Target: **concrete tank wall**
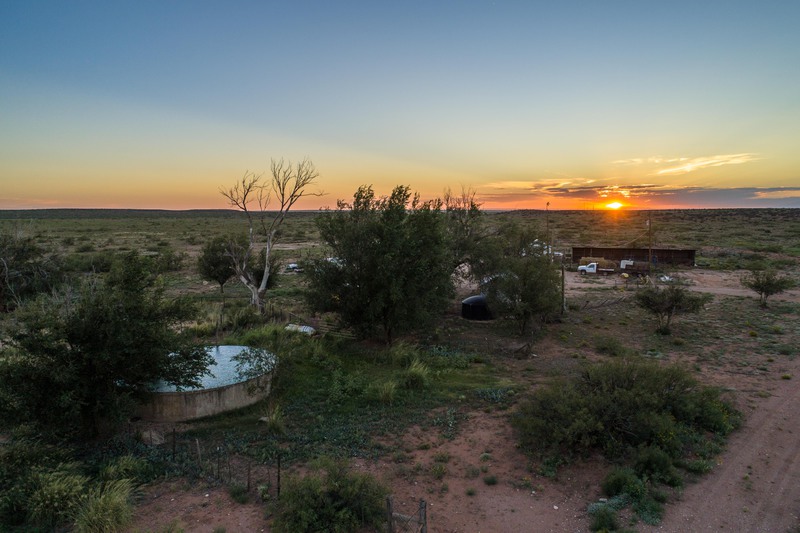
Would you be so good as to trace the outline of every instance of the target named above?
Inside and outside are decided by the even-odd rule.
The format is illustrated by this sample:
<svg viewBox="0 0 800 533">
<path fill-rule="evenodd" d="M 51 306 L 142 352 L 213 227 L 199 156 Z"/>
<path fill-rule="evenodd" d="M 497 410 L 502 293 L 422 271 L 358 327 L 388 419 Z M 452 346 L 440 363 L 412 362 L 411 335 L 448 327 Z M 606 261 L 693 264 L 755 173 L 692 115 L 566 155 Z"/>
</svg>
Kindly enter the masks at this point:
<svg viewBox="0 0 800 533">
<path fill-rule="evenodd" d="M 163 422 L 174 422 L 190 420 L 213 415 L 226 411 L 240 408 L 254 404 L 268 395 L 271 388 L 271 373 L 245 381 L 222 387 L 193 391 L 153 393 L 149 401 L 141 405 L 135 415 L 146 421 Z"/>
</svg>

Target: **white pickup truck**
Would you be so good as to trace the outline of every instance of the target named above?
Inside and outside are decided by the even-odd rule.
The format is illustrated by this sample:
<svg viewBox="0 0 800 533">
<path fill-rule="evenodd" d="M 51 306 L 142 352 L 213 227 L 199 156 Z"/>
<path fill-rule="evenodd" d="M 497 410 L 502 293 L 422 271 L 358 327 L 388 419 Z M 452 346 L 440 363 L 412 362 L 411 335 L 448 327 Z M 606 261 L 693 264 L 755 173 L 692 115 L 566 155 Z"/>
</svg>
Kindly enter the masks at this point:
<svg viewBox="0 0 800 533">
<path fill-rule="evenodd" d="M 579 266 L 578 269 L 579 274 L 583 275 L 588 274 L 602 274 L 606 275 L 611 274 L 615 272 L 615 268 L 600 268 L 597 262 L 593 262 L 586 265 Z"/>
</svg>

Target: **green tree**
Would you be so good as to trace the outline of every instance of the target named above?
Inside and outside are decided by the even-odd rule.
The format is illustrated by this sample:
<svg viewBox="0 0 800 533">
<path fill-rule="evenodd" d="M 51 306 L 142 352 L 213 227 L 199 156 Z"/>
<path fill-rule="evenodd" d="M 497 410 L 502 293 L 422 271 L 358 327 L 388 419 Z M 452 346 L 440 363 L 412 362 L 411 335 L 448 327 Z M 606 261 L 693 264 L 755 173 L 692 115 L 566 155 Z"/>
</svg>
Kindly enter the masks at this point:
<svg viewBox="0 0 800 533">
<path fill-rule="evenodd" d="M 379 329 L 387 343 L 391 343 L 397 333 L 423 326 L 442 312 L 453 292 L 451 276 L 452 264 L 439 201 L 422 202 L 407 186 L 396 186 L 390 196 L 376 198 L 371 186 L 362 186 L 356 191 L 352 204 L 339 200 L 337 210 L 325 212 L 316 219 L 322 239 L 329 249 L 330 257 L 313 262 L 305 271 L 309 281 L 308 301 L 315 310 L 337 312 L 344 324 L 353 328 L 362 336 L 369 336 Z"/>
<path fill-rule="evenodd" d="M 753 270 L 741 279 L 741 284 L 759 294 L 761 307 L 767 307 L 767 299 L 773 295 L 782 293 L 793 288 L 797 285 L 795 281 L 788 277 L 778 275 L 777 271 L 770 269 L 765 270 Z"/>
<path fill-rule="evenodd" d="M 18 310 L 18 323 L 7 331 L 6 348 L 0 360 L 0 420 L 10 424 L 30 422 L 55 431 L 68 433 L 76 429 L 84 436 L 98 436 L 129 415 L 136 402 L 146 397 L 149 385 L 160 379 L 177 386 L 197 386 L 211 361 L 204 348 L 191 344 L 190 339 L 179 331 L 179 326 L 192 316 L 193 310 L 182 301 L 165 299 L 162 286 L 151 273 L 149 261 L 133 253 L 117 258 L 106 279 L 90 278 L 76 290 L 36 299 Z"/>
<path fill-rule="evenodd" d="M 228 253 L 229 238 L 219 236 L 210 240 L 204 245 L 198 258 L 198 270 L 200 274 L 204 279 L 217 282 L 220 287 L 220 293 L 224 295 L 224 285 L 235 275 L 235 271 L 232 260 Z"/>
<path fill-rule="evenodd" d="M 714 297 L 709 294 L 694 293 L 680 283 L 672 282 L 663 287 L 649 286 L 637 290 L 635 297 L 636 304 L 657 317 L 658 323 L 657 331 L 665 335 L 670 333 L 670 327 L 673 317 L 679 314 L 697 313 Z"/>
<path fill-rule="evenodd" d="M 20 305 L 24 299 L 34 294 L 52 289 L 62 281 L 62 260 L 57 256 L 49 253 L 31 237 L 19 232 L 4 231 L 0 233 L 0 312 L 12 310 Z"/>
<path fill-rule="evenodd" d="M 491 309 L 498 314 L 512 317 L 518 322 L 521 335 L 526 332 L 534 319 L 543 320 L 560 309 L 560 272 L 547 253 L 546 247 L 534 228 L 523 227 L 515 223 L 509 223 L 502 226 L 496 235 L 483 243 L 475 268 Z"/>
</svg>

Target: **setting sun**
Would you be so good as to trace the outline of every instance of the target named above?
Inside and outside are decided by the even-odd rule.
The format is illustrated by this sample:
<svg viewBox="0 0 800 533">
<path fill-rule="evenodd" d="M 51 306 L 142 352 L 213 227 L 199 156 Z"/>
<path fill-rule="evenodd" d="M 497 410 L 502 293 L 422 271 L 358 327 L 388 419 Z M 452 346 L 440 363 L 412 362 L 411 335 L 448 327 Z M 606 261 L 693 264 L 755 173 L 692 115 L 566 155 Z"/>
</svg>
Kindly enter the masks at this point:
<svg viewBox="0 0 800 533">
<path fill-rule="evenodd" d="M 619 202 L 613 202 L 606 205 L 606 208 L 615 210 L 620 208 L 624 205 Z"/>
</svg>

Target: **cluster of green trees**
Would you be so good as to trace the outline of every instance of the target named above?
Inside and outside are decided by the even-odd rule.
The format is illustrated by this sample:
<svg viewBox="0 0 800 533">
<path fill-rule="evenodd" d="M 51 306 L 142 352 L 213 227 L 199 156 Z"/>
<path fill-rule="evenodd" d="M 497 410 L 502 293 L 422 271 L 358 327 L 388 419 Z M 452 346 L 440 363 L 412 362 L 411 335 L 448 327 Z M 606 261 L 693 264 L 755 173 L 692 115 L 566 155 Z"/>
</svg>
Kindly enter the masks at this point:
<svg viewBox="0 0 800 533">
<path fill-rule="evenodd" d="M 34 424 L 46 433 L 58 433 L 94 437 L 113 428 L 113 423 L 125 419 L 135 404 L 147 394 L 147 386 L 160 379 L 178 386 L 197 386 L 211 361 L 204 348 L 193 344 L 193 339 L 179 326 L 194 314 L 187 301 L 166 299 L 159 278 L 150 270 L 150 259 L 131 253 L 117 258 L 106 277 L 93 276 L 49 294 L 43 294 L 18 309 L 11 326 L 5 330 L 4 342 L 8 344 L 0 358 L 0 421 L 11 425 Z"/>
</svg>

